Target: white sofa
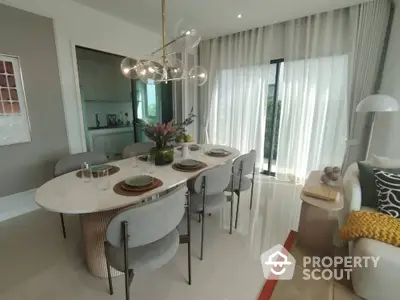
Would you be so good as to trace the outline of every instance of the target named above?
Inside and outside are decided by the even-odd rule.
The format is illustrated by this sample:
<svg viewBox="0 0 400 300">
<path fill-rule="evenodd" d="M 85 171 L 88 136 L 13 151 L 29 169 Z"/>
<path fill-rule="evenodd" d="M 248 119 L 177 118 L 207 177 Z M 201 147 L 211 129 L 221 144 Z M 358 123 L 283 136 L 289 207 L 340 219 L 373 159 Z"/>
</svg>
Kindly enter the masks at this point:
<svg viewBox="0 0 400 300">
<path fill-rule="evenodd" d="M 352 271 L 352 283 L 355 294 L 367 300 L 396 300 L 400 299 L 400 248 L 378 241 L 366 238 L 361 238 L 349 244 L 350 255 L 355 256 L 380 256 L 377 268 L 370 267 L 366 268 L 357 268 Z M 357 163 L 350 165 L 343 178 L 344 189 L 345 205 L 340 223 L 343 223 L 349 212 L 361 210 L 376 210 L 372 208 L 362 206 L 362 199 L 358 167 Z M 376 163 L 371 164 L 378 167 L 393 167 L 388 165 L 383 166 Z M 392 166 L 398 168 L 399 165 L 397 164 Z"/>
</svg>

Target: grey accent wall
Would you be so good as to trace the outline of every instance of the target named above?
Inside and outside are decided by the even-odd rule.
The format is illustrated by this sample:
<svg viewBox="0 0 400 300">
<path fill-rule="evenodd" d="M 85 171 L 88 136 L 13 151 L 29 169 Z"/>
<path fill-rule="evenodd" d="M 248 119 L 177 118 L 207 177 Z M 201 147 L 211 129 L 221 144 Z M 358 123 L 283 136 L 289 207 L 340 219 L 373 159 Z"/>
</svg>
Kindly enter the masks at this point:
<svg viewBox="0 0 400 300">
<path fill-rule="evenodd" d="M 3 5 L 0 5 L 0 53 L 19 56 L 26 94 L 28 111 L 31 124 L 31 135 L 32 141 L 29 143 L 0 146 L 0 197 L 28 190 L 39 186 L 52 178 L 54 163 L 69 151 L 63 106 L 54 32 L 52 19 L 47 18 Z"/>
</svg>

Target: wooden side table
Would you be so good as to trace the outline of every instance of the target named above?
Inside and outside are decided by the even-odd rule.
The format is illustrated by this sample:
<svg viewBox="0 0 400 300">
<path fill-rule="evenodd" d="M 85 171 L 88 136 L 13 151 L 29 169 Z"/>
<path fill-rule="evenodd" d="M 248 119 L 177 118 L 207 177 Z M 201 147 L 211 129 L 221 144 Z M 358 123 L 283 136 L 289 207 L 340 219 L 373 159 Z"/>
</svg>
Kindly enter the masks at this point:
<svg viewBox="0 0 400 300">
<path fill-rule="evenodd" d="M 335 235 L 338 230 L 338 220 L 337 213 L 344 207 L 343 189 L 342 180 L 340 179 L 336 187 L 332 187 L 339 192 L 338 198 L 334 201 L 330 202 L 307 196 L 302 191 L 300 196 L 303 202 L 302 205 L 300 219 L 298 234 L 298 242 L 305 248 L 311 251 L 314 255 L 323 256 L 330 256 L 334 255 L 334 250 L 333 243 Z M 312 186 L 323 185 L 320 180 L 323 171 L 312 171 L 305 183 L 305 186 Z"/>
</svg>

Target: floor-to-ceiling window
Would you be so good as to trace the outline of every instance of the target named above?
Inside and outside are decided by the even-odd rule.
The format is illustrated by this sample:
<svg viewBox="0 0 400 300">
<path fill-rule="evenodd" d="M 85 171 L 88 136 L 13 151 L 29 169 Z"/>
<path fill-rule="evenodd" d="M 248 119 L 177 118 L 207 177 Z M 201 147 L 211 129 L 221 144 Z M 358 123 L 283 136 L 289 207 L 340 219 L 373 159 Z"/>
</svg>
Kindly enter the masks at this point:
<svg viewBox="0 0 400 300">
<path fill-rule="evenodd" d="M 160 100 L 161 92 L 162 85 L 146 84 L 139 80 L 135 80 L 136 88 L 136 92 L 137 114 L 137 118 L 149 122 L 155 123 L 160 122 Z"/>
<path fill-rule="evenodd" d="M 281 108 L 277 161 L 277 178 L 284 180 L 294 180 L 298 182 L 303 182 L 310 172 L 315 169 L 320 169 L 328 165 L 341 166 L 346 148 L 346 136 L 348 128 L 348 65 L 348 55 L 334 55 L 332 56 L 321 56 L 292 60 L 285 60 L 285 69 L 283 79 L 279 86 L 278 100 L 282 98 Z"/>
<path fill-rule="evenodd" d="M 264 157 L 263 173 L 269 175 L 274 175 L 276 171 L 276 164 L 279 133 L 279 127 L 281 112 L 281 101 L 279 91 L 280 83 L 282 82 L 284 65 L 283 59 L 271 61 L 269 72 L 268 85 L 268 92 L 266 101 L 267 113 L 265 127 Z"/>
<path fill-rule="evenodd" d="M 134 84 L 136 87 L 136 91 L 133 100 L 133 104 L 136 108 L 136 127 L 137 136 L 136 140 L 140 142 L 146 140 L 145 136 L 143 134 L 141 125 L 142 121 L 155 124 L 161 122 L 167 122 L 173 119 L 172 98 L 172 85 L 171 81 L 166 84 L 146 84 L 139 80 L 134 80 Z"/>
</svg>

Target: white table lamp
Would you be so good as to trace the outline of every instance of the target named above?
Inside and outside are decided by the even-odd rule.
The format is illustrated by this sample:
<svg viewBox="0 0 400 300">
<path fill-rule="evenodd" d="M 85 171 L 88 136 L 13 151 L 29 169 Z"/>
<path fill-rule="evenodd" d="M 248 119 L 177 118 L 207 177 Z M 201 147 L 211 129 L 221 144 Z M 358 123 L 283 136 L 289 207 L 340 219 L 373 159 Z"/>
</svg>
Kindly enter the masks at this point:
<svg viewBox="0 0 400 300">
<path fill-rule="evenodd" d="M 371 95 L 362 100 L 356 107 L 356 112 L 373 112 L 373 119 L 369 139 L 367 152 L 365 157 L 367 158 L 370 151 L 372 136 L 375 124 L 376 118 L 376 112 L 392 112 L 399 111 L 400 107 L 396 99 L 387 95 L 375 94 L 376 95 Z"/>
</svg>

